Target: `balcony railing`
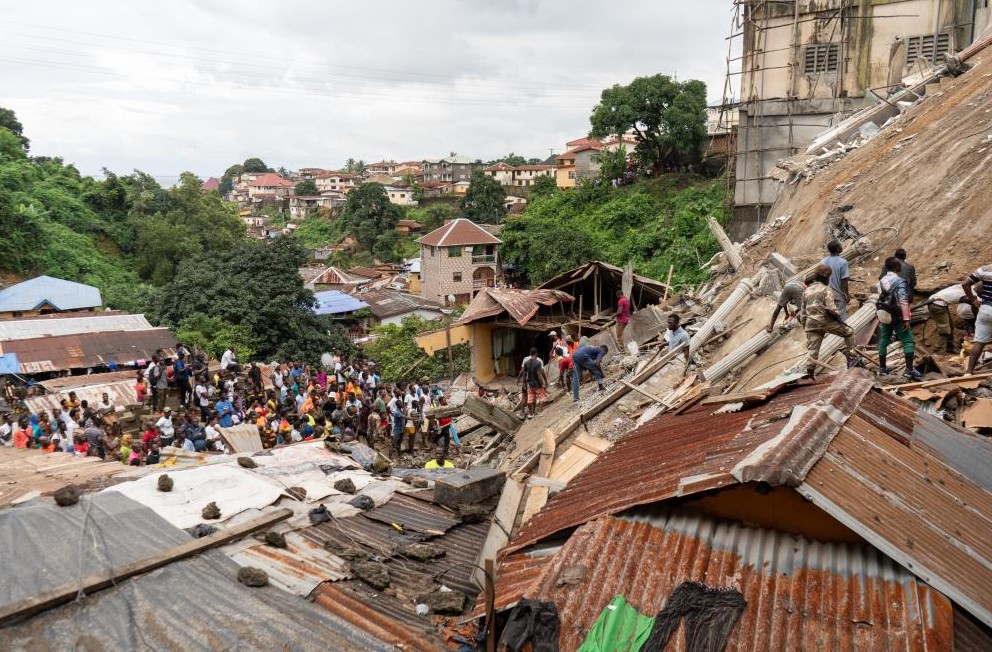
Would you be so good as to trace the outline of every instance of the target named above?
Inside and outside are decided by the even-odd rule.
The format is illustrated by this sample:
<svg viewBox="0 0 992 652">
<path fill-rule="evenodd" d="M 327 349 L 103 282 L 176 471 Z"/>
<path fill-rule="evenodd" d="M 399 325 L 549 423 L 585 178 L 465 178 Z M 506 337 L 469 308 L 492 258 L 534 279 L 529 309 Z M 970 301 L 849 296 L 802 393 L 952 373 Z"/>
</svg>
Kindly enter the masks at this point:
<svg viewBox="0 0 992 652">
<path fill-rule="evenodd" d="M 473 253 L 472 260 L 473 264 L 490 263 L 495 263 L 496 258 L 495 254 L 485 255 L 474 255 Z"/>
</svg>

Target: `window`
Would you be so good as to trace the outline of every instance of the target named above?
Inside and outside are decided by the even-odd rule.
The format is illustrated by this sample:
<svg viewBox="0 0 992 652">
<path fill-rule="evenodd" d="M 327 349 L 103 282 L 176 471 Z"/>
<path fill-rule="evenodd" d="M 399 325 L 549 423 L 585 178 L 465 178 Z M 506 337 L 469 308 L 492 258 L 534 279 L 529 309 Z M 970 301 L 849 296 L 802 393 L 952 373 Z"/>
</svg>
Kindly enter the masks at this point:
<svg viewBox="0 0 992 652">
<path fill-rule="evenodd" d="M 803 74 L 811 74 L 823 72 L 833 72 L 838 70 L 839 56 L 839 45 L 834 43 L 827 44 L 815 44 L 807 46 L 804 51 L 804 59 Z"/>
<path fill-rule="evenodd" d="M 461 247 L 448 247 L 448 257 L 451 258 L 457 257 L 461 257 L 463 252 Z"/>
<path fill-rule="evenodd" d="M 462 280 L 462 273 L 460 272 L 454 272 L 453 275 L 453 279 L 452 277 L 453 282 L 461 282 Z"/>
<path fill-rule="evenodd" d="M 568 179 L 572 180 L 576 179 L 576 174 L 574 170 L 570 170 L 568 173 Z"/>
<path fill-rule="evenodd" d="M 906 64 L 911 65 L 919 58 L 923 58 L 932 63 L 935 63 L 937 59 L 947 54 L 950 50 L 950 33 L 943 33 L 936 35 L 936 51 L 935 48 L 935 38 L 934 34 L 910 37 L 906 39 Z"/>
</svg>

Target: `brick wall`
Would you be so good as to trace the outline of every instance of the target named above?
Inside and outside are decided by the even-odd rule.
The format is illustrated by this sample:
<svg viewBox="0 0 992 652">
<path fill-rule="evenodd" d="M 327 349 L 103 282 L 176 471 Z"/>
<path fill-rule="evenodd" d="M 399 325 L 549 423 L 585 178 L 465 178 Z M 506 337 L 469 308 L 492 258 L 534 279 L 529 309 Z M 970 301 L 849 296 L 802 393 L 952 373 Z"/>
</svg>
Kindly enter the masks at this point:
<svg viewBox="0 0 992 652">
<path fill-rule="evenodd" d="M 462 256 L 449 256 L 448 247 L 439 247 L 421 246 L 421 296 L 427 299 L 443 303 L 448 295 L 472 297 L 473 293 L 473 277 L 475 270 L 481 267 L 489 267 L 495 276 L 499 276 L 496 263 L 473 263 L 472 246 L 462 247 Z M 453 277 L 457 273 L 461 273 L 461 281 L 455 281 Z"/>
</svg>

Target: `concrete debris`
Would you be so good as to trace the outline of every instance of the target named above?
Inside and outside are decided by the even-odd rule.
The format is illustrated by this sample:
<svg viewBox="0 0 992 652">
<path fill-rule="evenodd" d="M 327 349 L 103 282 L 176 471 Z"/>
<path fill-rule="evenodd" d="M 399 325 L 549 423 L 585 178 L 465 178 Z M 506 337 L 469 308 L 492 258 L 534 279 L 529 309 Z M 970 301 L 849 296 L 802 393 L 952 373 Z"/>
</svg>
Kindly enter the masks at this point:
<svg viewBox="0 0 992 652">
<path fill-rule="evenodd" d="M 458 509 L 458 514 L 460 519 L 463 524 L 471 524 L 483 522 L 488 520 L 491 509 L 483 505 L 474 504 L 472 505 L 461 505 Z"/>
<path fill-rule="evenodd" d="M 219 531 L 218 527 L 204 523 L 200 523 L 193 527 L 186 530 L 195 538 L 203 538 Z"/>
<path fill-rule="evenodd" d="M 285 549 L 287 545 L 285 537 L 282 533 L 270 530 L 265 534 L 265 542 L 269 545 L 276 548 Z"/>
<path fill-rule="evenodd" d="M 446 555 L 446 550 L 439 545 L 427 543 L 415 543 L 403 547 L 399 552 L 400 555 L 417 561 L 426 562 L 441 558 Z"/>
<path fill-rule="evenodd" d="M 221 518 L 221 511 L 215 502 L 211 502 L 201 510 L 201 517 L 208 520 L 215 520 Z"/>
<path fill-rule="evenodd" d="M 237 578 L 240 583 L 246 586 L 253 587 L 260 587 L 268 585 L 269 581 L 268 575 L 264 570 L 253 567 L 243 567 L 238 570 Z"/>
<path fill-rule="evenodd" d="M 366 511 L 374 508 L 375 506 L 374 500 L 368 496 L 363 495 L 359 495 L 350 500 L 349 504 L 364 511 Z"/>
<path fill-rule="evenodd" d="M 237 462 L 241 467 L 249 469 L 253 469 L 258 467 L 257 463 L 249 457 L 243 456 L 237 458 Z"/>
<path fill-rule="evenodd" d="M 413 487 L 418 488 L 428 488 L 430 483 L 426 478 L 419 476 L 413 476 L 410 483 Z"/>
<path fill-rule="evenodd" d="M 167 474 L 163 474 L 158 477 L 157 484 L 157 490 L 161 492 L 171 492 L 173 488 L 174 484 L 172 478 Z"/>
<path fill-rule="evenodd" d="M 355 494 L 356 490 L 354 482 L 349 478 L 343 478 L 336 481 L 333 486 L 335 490 L 348 494 Z"/>
<path fill-rule="evenodd" d="M 80 494 L 79 488 L 74 485 L 68 485 L 57 490 L 53 495 L 54 500 L 57 505 L 61 507 L 71 506 L 76 504 L 79 502 Z"/>
<path fill-rule="evenodd" d="M 368 558 L 367 553 L 356 547 L 346 547 L 333 540 L 328 540 L 324 546 L 331 553 L 341 558 L 350 561 L 363 560 Z"/>
<path fill-rule="evenodd" d="M 434 614 L 454 616 L 459 615 L 463 612 L 467 598 L 463 593 L 456 591 L 442 591 L 434 591 L 426 596 L 426 603 Z"/>
<path fill-rule="evenodd" d="M 462 505 L 478 503 L 497 494 L 501 491 L 506 479 L 506 474 L 495 470 L 483 467 L 476 467 L 459 474 L 440 478 L 435 483 L 435 500 L 438 504 L 453 507 L 458 507 Z"/>
<path fill-rule="evenodd" d="M 351 564 L 351 573 L 358 579 L 375 589 L 380 591 L 388 587 L 391 580 L 388 568 L 384 564 L 376 562 L 355 562 Z"/>
</svg>

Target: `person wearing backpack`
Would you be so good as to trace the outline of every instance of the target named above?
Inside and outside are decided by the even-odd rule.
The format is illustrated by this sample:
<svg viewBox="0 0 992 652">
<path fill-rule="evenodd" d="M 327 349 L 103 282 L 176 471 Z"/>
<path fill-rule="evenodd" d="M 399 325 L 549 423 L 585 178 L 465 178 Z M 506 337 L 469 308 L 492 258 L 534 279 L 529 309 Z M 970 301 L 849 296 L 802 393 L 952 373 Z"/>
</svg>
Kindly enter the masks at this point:
<svg viewBox="0 0 992 652">
<path fill-rule="evenodd" d="M 910 296 L 906 282 L 900 275 L 902 264 L 898 258 L 891 257 L 885 260 L 886 273 L 878 283 L 879 296 L 876 302 L 876 313 L 880 323 L 879 334 L 879 354 L 880 374 L 891 373 L 886 364 L 887 349 L 894 336 L 901 341 L 906 363 L 905 377 L 916 382 L 923 377 L 914 367 L 915 341 L 911 326 Z"/>
<path fill-rule="evenodd" d="M 529 355 L 521 370 L 526 388 L 526 407 L 530 410 L 526 418 L 531 418 L 538 413 L 540 404 L 544 402 L 546 395 L 545 389 L 547 385 L 547 380 L 543 362 L 539 356 L 537 347 L 532 347 Z"/>
<path fill-rule="evenodd" d="M 158 356 L 153 356 L 151 364 L 146 368 L 146 378 L 148 382 L 148 386 L 151 396 L 151 409 L 152 413 L 158 413 L 160 406 L 160 401 L 164 407 L 164 396 L 159 393 L 158 388 L 163 375 Z"/>
<path fill-rule="evenodd" d="M 856 363 L 852 353 L 854 344 L 853 331 L 842 319 L 832 290 L 829 284 L 832 271 L 829 265 L 821 263 L 814 270 L 812 278 L 803 295 L 802 313 L 806 315 L 804 327 L 807 338 L 807 352 L 806 369 L 807 377 L 814 378 L 823 339 L 828 333 L 844 338 L 843 353 L 847 359 L 849 367 Z"/>
</svg>

